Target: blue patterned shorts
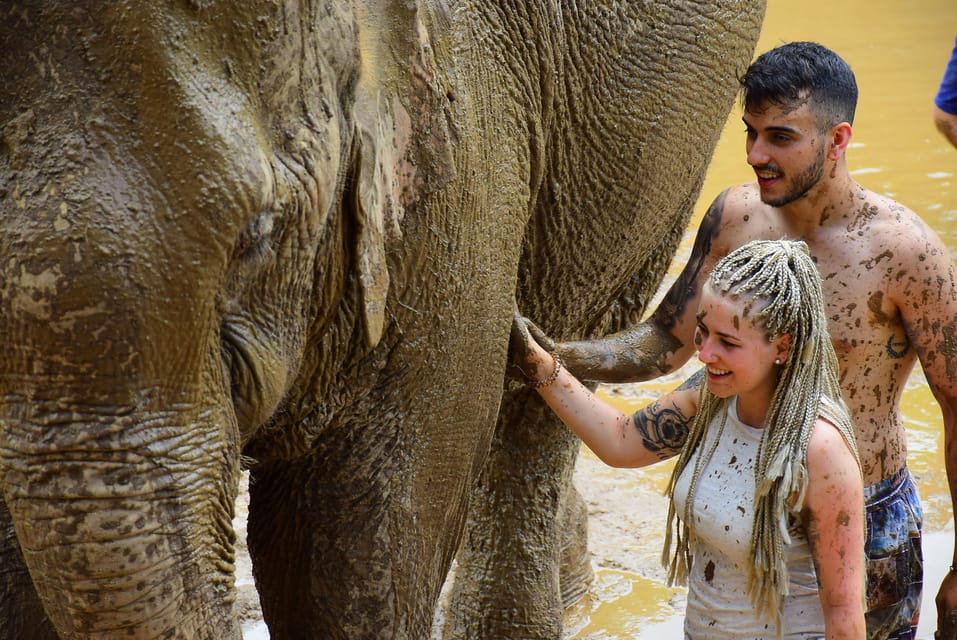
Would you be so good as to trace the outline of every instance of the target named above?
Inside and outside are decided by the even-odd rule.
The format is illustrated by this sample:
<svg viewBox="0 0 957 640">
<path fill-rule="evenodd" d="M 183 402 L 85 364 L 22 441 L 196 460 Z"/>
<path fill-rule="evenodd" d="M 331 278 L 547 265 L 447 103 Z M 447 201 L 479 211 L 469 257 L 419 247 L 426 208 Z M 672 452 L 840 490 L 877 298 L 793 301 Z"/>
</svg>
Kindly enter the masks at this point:
<svg viewBox="0 0 957 640">
<path fill-rule="evenodd" d="M 867 560 L 867 606 L 866 621 L 869 640 L 913 640 L 916 636 L 921 600 L 923 577 L 923 563 L 921 543 L 922 510 L 916 486 L 908 470 L 905 466 L 893 476 L 865 488 L 867 538 L 865 543 Z"/>
</svg>

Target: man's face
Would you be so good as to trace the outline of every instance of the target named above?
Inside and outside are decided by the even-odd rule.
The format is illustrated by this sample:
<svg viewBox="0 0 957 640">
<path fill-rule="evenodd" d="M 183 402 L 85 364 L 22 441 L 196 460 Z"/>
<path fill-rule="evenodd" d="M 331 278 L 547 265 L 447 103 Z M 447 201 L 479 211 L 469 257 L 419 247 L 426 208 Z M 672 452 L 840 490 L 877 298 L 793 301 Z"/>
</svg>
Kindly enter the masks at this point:
<svg viewBox="0 0 957 640">
<path fill-rule="evenodd" d="M 803 197 L 819 183 L 824 175 L 826 137 L 819 132 L 813 115 L 806 104 L 789 111 L 777 105 L 772 104 L 759 111 L 746 111 L 743 117 L 747 134 L 747 161 L 754 168 L 763 203 L 776 207 L 782 207 Z"/>
</svg>

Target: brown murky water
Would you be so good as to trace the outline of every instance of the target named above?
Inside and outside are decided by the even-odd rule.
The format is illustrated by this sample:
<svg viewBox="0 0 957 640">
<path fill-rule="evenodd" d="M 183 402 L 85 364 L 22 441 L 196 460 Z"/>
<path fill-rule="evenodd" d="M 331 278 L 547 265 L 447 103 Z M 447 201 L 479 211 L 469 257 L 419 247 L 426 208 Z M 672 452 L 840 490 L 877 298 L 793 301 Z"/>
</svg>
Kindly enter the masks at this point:
<svg viewBox="0 0 957 640">
<path fill-rule="evenodd" d="M 758 54 L 784 41 L 815 40 L 838 51 L 855 69 L 861 94 L 848 163 L 858 181 L 907 205 L 934 227 L 957 259 L 957 154 L 934 129 L 931 117 L 932 100 L 957 33 L 957 2 L 951 0 L 806 0 L 799 4 L 785 0 L 769 0 L 765 24 L 757 49 Z M 607 468 L 584 449 L 576 474 L 577 485 L 590 504 L 590 538 L 597 578 L 588 596 L 566 615 L 566 640 L 680 639 L 685 590 L 667 588 L 659 562 L 667 503 L 661 495 L 671 471 L 670 462 L 649 469 L 625 470 Z M 935 400 L 918 370 L 905 391 L 903 409 L 909 428 L 909 465 L 918 481 L 925 509 L 925 597 L 919 639 L 931 640 L 936 616 L 932 599 L 951 558 L 953 524 L 944 466 L 942 420 Z M 743 126 L 736 106 L 721 139 L 691 225 L 692 231 L 711 200 L 727 185 L 754 179 L 745 161 Z M 684 371 L 653 383 L 602 388 L 602 395 L 626 409 L 636 409 L 675 384 L 696 366 L 694 359 Z M 688 233 L 671 273 L 679 272 L 692 243 Z"/>
</svg>

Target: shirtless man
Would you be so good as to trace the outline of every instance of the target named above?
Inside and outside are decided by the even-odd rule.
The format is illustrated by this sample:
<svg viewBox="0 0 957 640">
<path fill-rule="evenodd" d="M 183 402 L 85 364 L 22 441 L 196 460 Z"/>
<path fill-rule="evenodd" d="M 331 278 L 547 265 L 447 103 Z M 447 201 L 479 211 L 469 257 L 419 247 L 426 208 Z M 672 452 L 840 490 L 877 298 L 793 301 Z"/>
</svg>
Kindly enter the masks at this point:
<svg viewBox="0 0 957 640">
<path fill-rule="evenodd" d="M 915 637 L 922 585 L 921 506 L 906 464 L 906 435 L 899 406 L 904 386 L 918 359 L 942 411 L 946 436 L 948 478 L 952 496 L 957 496 L 957 282 L 957 272 L 947 247 L 917 215 L 897 202 L 862 187 L 849 174 L 844 155 L 851 138 L 858 88 L 852 71 L 838 55 L 815 43 L 789 43 L 763 54 L 750 66 L 741 82 L 747 140 L 747 161 L 755 170 L 756 182 L 729 188 L 717 197 L 703 219 L 688 263 L 653 316 L 636 327 L 603 339 L 553 345 L 570 371 L 581 379 L 608 382 L 645 381 L 681 367 L 694 352 L 695 314 L 704 278 L 719 258 L 752 239 L 798 239 L 806 241 L 822 275 L 831 334 L 840 362 L 842 388 L 855 425 L 864 478 L 868 515 L 868 637 L 875 640 Z M 957 570 L 952 566 L 938 595 L 939 619 L 957 606 Z M 656 432 L 643 433 L 650 445 L 656 443 Z"/>
</svg>

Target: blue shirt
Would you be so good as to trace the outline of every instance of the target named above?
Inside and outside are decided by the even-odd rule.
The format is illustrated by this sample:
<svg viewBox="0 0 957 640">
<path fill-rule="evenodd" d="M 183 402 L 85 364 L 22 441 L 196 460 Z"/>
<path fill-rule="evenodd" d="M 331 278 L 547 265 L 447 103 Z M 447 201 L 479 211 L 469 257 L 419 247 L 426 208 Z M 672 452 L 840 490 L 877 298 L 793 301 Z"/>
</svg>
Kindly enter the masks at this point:
<svg viewBox="0 0 957 640">
<path fill-rule="evenodd" d="M 935 105 L 943 111 L 953 115 L 957 115 L 957 39 L 955 39 L 955 45 L 948 63 L 935 100 Z"/>
</svg>

